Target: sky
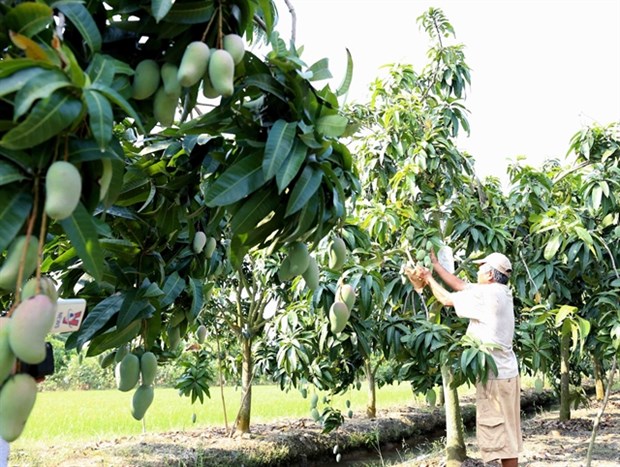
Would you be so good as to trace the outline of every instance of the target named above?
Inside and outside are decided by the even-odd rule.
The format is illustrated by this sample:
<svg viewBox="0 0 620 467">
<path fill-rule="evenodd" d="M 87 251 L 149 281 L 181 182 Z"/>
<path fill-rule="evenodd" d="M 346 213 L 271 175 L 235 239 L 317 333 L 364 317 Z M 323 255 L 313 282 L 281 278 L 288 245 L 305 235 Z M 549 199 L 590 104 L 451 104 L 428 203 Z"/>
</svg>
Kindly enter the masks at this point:
<svg viewBox="0 0 620 467">
<path fill-rule="evenodd" d="M 322 58 L 328 58 L 334 88 L 342 82 L 346 67 L 346 47 L 350 50 L 354 64 L 353 80 L 347 100 L 364 102 L 368 95 L 369 84 L 382 74 L 381 66 L 391 63 L 409 63 L 418 71 L 427 63 L 426 52 L 432 44 L 415 20 L 430 7 L 440 8 L 454 28 L 457 37 L 449 43 L 464 45 L 465 60 L 471 70 L 472 81 L 464 104 L 469 111 L 470 135 L 458 137 L 458 147 L 476 157 L 476 173 L 481 177 L 492 175 L 506 183 L 506 168 L 520 156 L 526 156 L 522 163 L 538 167 L 547 159 L 557 158 L 564 162 L 572 135 L 594 123 L 605 125 L 620 119 L 620 0 L 610 0 L 289 0 L 296 12 L 296 44 L 305 47 L 301 58 L 309 65 Z M 287 42 L 291 35 L 291 16 L 284 0 L 275 0 L 280 16 L 277 30 Z"/>
</svg>

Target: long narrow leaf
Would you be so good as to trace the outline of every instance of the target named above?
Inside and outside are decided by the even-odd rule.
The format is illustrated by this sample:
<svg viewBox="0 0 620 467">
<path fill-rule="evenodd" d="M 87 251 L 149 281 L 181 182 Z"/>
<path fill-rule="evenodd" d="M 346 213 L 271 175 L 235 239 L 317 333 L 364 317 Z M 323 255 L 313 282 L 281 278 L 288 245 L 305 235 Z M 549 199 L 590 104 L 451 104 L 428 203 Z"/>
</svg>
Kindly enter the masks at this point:
<svg viewBox="0 0 620 467">
<path fill-rule="evenodd" d="M 231 229 L 234 235 L 244 234 L 254 228 L 274 210 L 279 206 L 279 198 L 272 188 L 267 187 L 252 194 L 236 212 L 230 222 Z"/>
<path fill-rule="evenodd" d="M 115 63 L 118 61 L 108 56 L 100 54 L 95 54 L 90 62 L 86 72 L 92 83 L 97 82 L 107 86 L 111 86 L 116 72 L 116 68 Z"/>
<path fill-rule="evenodd" d="M 328 115 L 319 119 L 316 124 L 317 130 L 319 133 L 327 137 L 332 137 L 337 138 L 341 136 L 345 132 L 348 122 L 347 118 L 341 115 Z"/>
<path fill-rule="evenodd" d="M 101 330 L 120 309 L 122 305 L 124 296 L 120 295 L 113 295 L 98 303 L 86 316 L 78 332 L 77 343 L 80 348 L 82 346 L 87 342 L 100 330 Z"/>
<path fill-rule="evenodd" d="M 151 0 L 151 6 L 152 14 L 158 24 L 166 15 L 167 15 L 171 8 L 173 4 L 173 0 Z"/>
<path fill-rule="evenodd" d="M 15 182 L 24 180 L 26 177 L 24 173 L 18 169 L 15 165 L 8 162 L 6 160 L 0 159 L 0 186 Z M 4 202 L 4 196 L 3 199 L 3 204 Z"/>
<path fill-rule="evenodd" d="M 110 87 L 98 82 L 91 85 L 90 89 L 95 90 L 103 94 L 106 98 L 119 107 L 130 117 L 134 119 L 140 130 L 143 132 L 145 131 L 140 118 L 136 112 L 126 99 L 120 94 L 116 91 Z"/>
<path fill-rule="evenodd" d="M 209 187 L 205 197 L 205 202 L 209 207 L 224 206 L 232 204 L 247 196 L 255 191 L 262 186 L 265 182 L 262 169 L 262 158 L 252 155 L 243 159 L 232 166 L 219 176 L 215 183 Z"/>
<path fill-rule="evenodd" d="M 31 194 L 27 192 L 18 191 L 4 187 L 0 187 L 0 224 L 0 252 L 5 250 L 8 245 L 19 232 L 26 220 L 31 210 L 33 200 Z"/>
<path fill-rule="evenodd" d="M 83 93 L 88 111 L 90 128 L 93 136 L 102 151 L 106 148 L 112 137 L 113 123 L 113 115 L 112 106 L 105 96 L 96 91 L 86 89 Z"/>
<path fill-rule="evenodd" d="M 351 54 L 349 49 L 347 47 L 346 51 L 347 55 L 347 66 L 345 75 L 342 82 L 336 90 L 336 95 L 340 97 L 341 96 L 347 93 L 350 87 L 352 81 L 353 71 L 353 62 Z"/>
<path fill-rule="evenodd" d="M 285 218 L 297 212 L 303 207 L 319 188 L 323 176 L 323 172 L 324 171 L 307 166 L 304 169 L 300 177 L 292 191 L 285 213 Z"/>
<path fill-rule="evenodd" d="M 95 22 L 86 7 L 80 3 L 59 3 L 55 5 L 74 25 L 77 28 L 85 42 L 93 53 L 97 52 L 100 50 L 102 43 L 102 38 Z"/>
<path fill-rule="evenodd" d="M 104 258 L 102 249 L 99 242 L 95 225 L 92 217 L 82 204 L 80 203 L 70 217 L 60 221 L 60 223 L 84 265 L 84 269 L 96 280 L 100 280 L 103 275 Z"/>
<path fill-rule="evenodd" d="M 32 105 L 36 100 L 48 97 L 58 89 L 72 85 L 65 74 L 57 70 L 48 70 L 41 73 L 38 73 L 26 82 L 16 94 L 14 104 L 14 122 L 31 108 Z"/>
<path fill-rule="evenodd" d="M 269 180 L 274 177 L 279 170 L 282 164 L 288 155 L 293 145 L 296 127 L 296 122 L 286 122 L 285 120 L 279 119 L 274 123 L 269 132 L 265 147 L 265 151 L 263 161 L 263 173 L 265 180 Z"/>
<path fill-rule="evenodd" d="M 296 139 L 291 150 L 276 175 L 276 180 L 279 194 L 281 194 L 284 190 L 297 175 L 306 157 L 309 148 L 300 140 Z"/>
<path fill-rule="evenodd" d="M 22 123 L 6 133 L 0 142 L 0 145 L 4 146 L 10 149 L 24 149 L 41 143 L 53 137 L 71 125 L 77 118 L 80 114 L 82 109 L 82 104 L 79 100 L 68 94 L 57 92 L 49 97 L 38 102 L 28 116 Z"/>
<path fill-rule="evenodd" d="M 166 280 L 163 286 L 163 290 L 164 294 L 160 299 L 160 307 L 165 308 L 172 304 L 178 297 L 181 294 L 185 287 L 185 280 L 179 276 L 179 275 L 175 270 Z"/>
<path fill-rule="evenodd" d="M 6 16 L 6 22 L 7 28 L 13 31 L 26 36 L 31 37 L 47 28 L 53 21 L 53 10 L 47 5 L 41 3 L 29 2 L 24 2 L 13 7 Z"/>
<path fill-rule="evenodd" d="M 0 97 L 10 94 L 19 90 L 33 77 L 45 71 L 45 69 L 37 66 L 28 66 L 28 63 L 37 63 L 30 60 L 20 60 L 18 66 L 23 66 L 23 68 L 15 69 L 16 68 L 3 67 L 5 61 L 0 61 Z M 19 60 L 12 60 L 10 62 Z M 15 71 L 10 73 L 14 69 Z"/>
</svg>

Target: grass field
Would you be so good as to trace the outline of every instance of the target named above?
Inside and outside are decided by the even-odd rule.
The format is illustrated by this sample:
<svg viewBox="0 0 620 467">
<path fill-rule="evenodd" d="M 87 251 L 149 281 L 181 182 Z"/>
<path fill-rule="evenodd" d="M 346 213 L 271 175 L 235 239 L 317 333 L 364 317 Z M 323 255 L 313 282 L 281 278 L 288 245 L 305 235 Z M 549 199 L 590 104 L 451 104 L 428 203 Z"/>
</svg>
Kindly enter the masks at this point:
<svg viewBox="0 0 620 467">
<path fill-rule="evenodd" d="M 18 449 L 40 443 L 58 443 L 64 441 L 89 440 L 93 441 L 138 434 L 143 431 L 143 423 L 133 419 L 130 413 L 130 405 L 133 392 L 121 392 L 117 390 L 100 391 L 73 391 L 43 392 L 38 394 L 36 403 L 22 436 L 12 444 Z M 149 432 L 173 431 L 199 428 L 203 426 L 224 426 L 224 415 L 219 389 L 213 386 L 210 399 L 205 399 L 204 405 L 198 401 L 193 406 L 189 398 L 179 396 L 176 390 L 168 388 L 156 388 L 154 401 L 144 420 L 144 428 Z M 305 400 L 296 389 L 285 393 L 276 386 L 255 386 L 253 390 L 252 407 L 252 423 L 264 423 L 283 418 L 310 417 L 310 396 Z M 407 383 L 396 386 L 385 386 L 377 392 L 377 409 L 420 403 L 420 398 L 416 399 Z M 364 386 L 360 391 L 354 390 L 333 398 L 333 406 L 342 410 L 346 416 L 345 401 L 349 398 L 353 412 L 361 412 L 365 410 L 366 392 Z M 225 394 L 228 422 L 231 426 L 238 410 L 240 399 L 240 389 L 226 387 Z M 196 423 L 192 423 L 192 415 L 196 413 Z"/>
</svg>

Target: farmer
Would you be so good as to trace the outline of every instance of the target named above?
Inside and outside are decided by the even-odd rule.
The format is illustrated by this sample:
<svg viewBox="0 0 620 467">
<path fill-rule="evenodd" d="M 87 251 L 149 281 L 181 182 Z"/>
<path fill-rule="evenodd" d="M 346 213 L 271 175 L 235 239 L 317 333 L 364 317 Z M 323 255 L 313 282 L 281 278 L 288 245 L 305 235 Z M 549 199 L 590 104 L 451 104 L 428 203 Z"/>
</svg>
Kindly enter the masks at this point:
<svg viewBox="0 0 620 467">
<path fill-rule="evenodd" d="M 477 438 L 482 459 L 485 463 L 495 460 L 501 460 L 502 467 L 514 467 L 518 465 L 518 454 L 522 448 L 522 439 L 520 419 L 520 383 L 518 365 L 512 346 L 514 326 L 513 300 L 511 291 L 507 284 L 512 271 L 511 263 L 505 255 L 496 252 L 474 262 L 479 264 L 477 276 L 477 284 L 471 284 L 459 278 L 444 268 L 432 250 L 430 255 L 433 269 L 445 284 L 455 292 L 450 292 L 437 282 L 429 269 L 418 266 L 414 269 L 408 267 L 405 271 L 411 283 L 429 285 L 436 299 L 444 305 L 454 307 L 457 316 L 469 319 L 467 333 L 485 343 L 495 344 L 499 347 L 490 351 L 497 366 L 497 376 L 492 371 L 486 383 L 478 382 L 476 386 L 476 410 Z"/>
</svg>

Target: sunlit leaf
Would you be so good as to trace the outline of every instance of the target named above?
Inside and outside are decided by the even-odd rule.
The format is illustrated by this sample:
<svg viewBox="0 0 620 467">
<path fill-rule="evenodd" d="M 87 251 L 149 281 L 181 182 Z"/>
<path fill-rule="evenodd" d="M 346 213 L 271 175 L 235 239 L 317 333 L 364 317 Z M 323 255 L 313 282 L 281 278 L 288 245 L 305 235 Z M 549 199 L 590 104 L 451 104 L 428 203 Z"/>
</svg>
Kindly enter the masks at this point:
<svg viewBox="0 0 620 467">
<path fill-rule="evenodd" d="M 278 188 L 278 193 L 281 194 L 298 173 L 306 158 L 308 147 L 298 139 L 296 139 L 291 150 L 276 174 L 276 180 Z"/>
<path fill-rule="evenodd" d="M 97 232 L 92 216 L 80 202 L 70 217 L 60 221 L 60 223 L 80 258 L 84 264 L 84 269 L 96 280 L 100 280 L 103 275 L 104 259 L 103 252 L 99 243 Z"/>
<path fill-rule="evenodd" d="M 15 97 L 14 106 L 14 120 L 16 120 L 29 110 L 32 105 L 35 101 L 49 96 L 58 89 L 72 85 L 64 73 L 57 70 L 45 70 L 36 74 L 26 82 L 18 91 Z"/>
<path fill-rule="evenodd" d="M 544 257 L 548 262 L 555 256 L 560 247 L 562 243 L 562 236 L 559 234 L 555 234 L 549 241 L 545 247 L 544 252 Z"/>
<path fill-rule="evenodd" d="M 151 0 L 151 8 L 152 14 L 158 24 L 165 16 L 166 16 L 172 7 L 174 0 Z"/>
<path fill-rule="evenodd" d="M 30 37 L 46 29 L 53 21 L 53 10 L 49 6 L 42 3 L 29 2 L 25 2 L 17 5 L 11 9 L 5 17 L 6 25 L 8 29 L 28 37 Z"/>
<path fill-rule="evenodd" d="M 292 191 L 286 208 L 285 217 L 289 216 L 300 210 L 316 192 L 320 186 L 323 175 L 323 171 L 309 166 L 306 166 Z"/>
<path fill-rule="evenodd" d="M 90 127 L 93 137 L 97 142 L 101 151 L 104 151 L 112 137 L 113 122 L 113 115 L 112 106 L 105 96 L 94 90 L 85 89 L 83 93 L 89 116 Z"/>
<path fill-rule="evenodd" d="M 50 139 L 71 125 L 81 113 L 82 103 L 77 99 L 69 94 L 56 92 L 48 98 L 39 101 L 28 115 L 24 121 L 4 135 L 0 144 L 10 149 L 22 149 L 34 146 Z"/>
<path fill-rule="evenodd" d="M 288 155 L 293 145 L 296 127 L 296 122 L 288 122 L 280 119 L 275 122 L 269 131 L 265 147 L 265 151 L 262 166 L 265 180 L 269 180 L 275 176 Z"/>
<path fill-rule="evenodd" d="M 219 176 L 215 182 L 209 186 L 205 196 L 205 203 L 210 207 L 231 205 L 236 202 L 252 193 L 263 185 L 265 181 L 262 168 L 262 158 L 251 156 L 243 159 L 232 166 Z"/>
<path fill-rule="evenodd" d="M 81 3 L 64 3 L 60 2 L 55 5 L 73 24 L 80 33 L 85 42 L 93 54 L 101 49 L 102 40 L 101 34 L 96 24 L 87 8 Z"/>
<path fill-rule="evenodd" d="M 341 115 L 328 115 L 318 119 L 316 123 L 317 131 L 321 134 L 327 137 L 332 137 L 336 138 L 342 136 L 346 129 L 348 123 L 348 119 Z"/>
</svg>

